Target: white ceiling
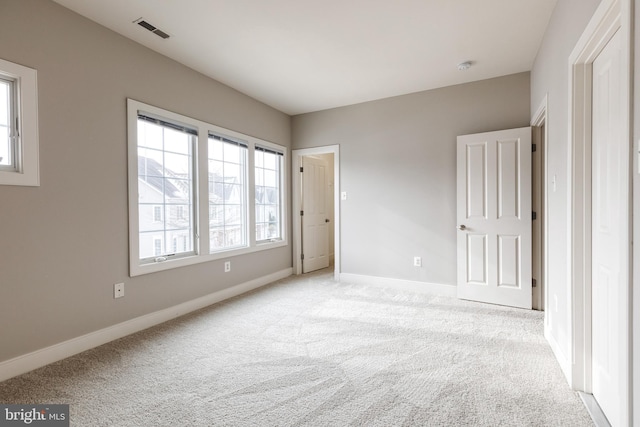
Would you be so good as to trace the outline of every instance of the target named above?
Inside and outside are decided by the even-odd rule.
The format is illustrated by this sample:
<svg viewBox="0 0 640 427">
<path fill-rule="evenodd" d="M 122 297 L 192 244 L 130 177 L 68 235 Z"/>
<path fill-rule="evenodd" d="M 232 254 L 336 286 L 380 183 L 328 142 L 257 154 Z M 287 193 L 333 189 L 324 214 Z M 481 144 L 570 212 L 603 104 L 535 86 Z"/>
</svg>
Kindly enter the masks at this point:
<svg viewBox="0 0 640 427">
<path fill-rule="evenodd" d="M 315 111 L 530 70 L 557 0 L 176 0 L 54 0 L 58 3 L 139 43 L 176 60 L 235 89 L 291 115 Z M 132 22 L 140 17 L 172 36 L 165 40 Z M 458 72 L 456 65 L 465 60 L 473 61 L 473 68 Z"/>
</svg>

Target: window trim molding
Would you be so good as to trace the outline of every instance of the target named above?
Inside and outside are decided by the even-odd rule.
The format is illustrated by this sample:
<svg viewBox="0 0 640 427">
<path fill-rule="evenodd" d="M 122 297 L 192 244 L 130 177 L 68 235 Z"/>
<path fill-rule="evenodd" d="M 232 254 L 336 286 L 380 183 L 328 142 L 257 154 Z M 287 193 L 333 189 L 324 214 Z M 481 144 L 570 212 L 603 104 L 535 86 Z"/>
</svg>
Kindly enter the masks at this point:
<svg viewBox="0 0 640 427">
<path fill-rule="evenodd" d="M 40 186 L 39 159 L 38 111 L 37 88 L 37 70 L 5 60 L 0 59 L 0 73 L 15 80 L 17 87 L 17 99 L 16 99 L 18 123 L 19 138 L 15 148 L 17 153 L 16 158 L 16 170 L 0 170 L 0 185 L 33 186 Z"/>
<path fill-rule="evenodd" d="M 287 246 L 288 242 L 288 167 L 288 148 L 284 146 L 224 128 L 128 98 L 127 103 L 128 174 L 129 228 L 129 273 L 131 277 L 247 254 Z M 194 255 L 154 263 L 140 264 L 139 253 L 138 181 L 137 126 L 137 118 L 139 110 L 194 127 L 198 130 L 198 141 L 196 147 L 196 164 L 194 172 L 195 196 L 194 204 L 195 216 L 195 227 Z M 248 237 L 247 247 L 229 249 L 210 253 L 208 220 L 209 216 L 208 191 L 208 133 L 227 136 L 246 142 L 249 147 L 247 167 L 248 171 L 247 189 L 248 197 L 246 233 Z M 255 161 L 254 151 L 256 145 L 282 152 L 283 158 L 281 195 L 282 199 L 282 239 L 277 241 L 257 243 L 255 237 Z"/>
</svg>

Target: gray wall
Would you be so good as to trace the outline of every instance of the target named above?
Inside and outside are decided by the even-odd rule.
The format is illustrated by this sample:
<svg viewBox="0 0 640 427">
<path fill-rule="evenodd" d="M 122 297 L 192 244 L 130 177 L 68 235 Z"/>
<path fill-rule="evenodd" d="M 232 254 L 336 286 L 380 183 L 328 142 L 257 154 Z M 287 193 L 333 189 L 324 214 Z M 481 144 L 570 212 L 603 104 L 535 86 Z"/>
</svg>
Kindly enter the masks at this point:
<svg viewBox="0 0 640 427">
<path fill-rule="evenodd" d="M 556 192 L 549 188 L 548 197 L 548 216 L 547 221 L 549 233 L 548 271 L 549 279 L 546 288 L 551 306 L 547 308 L 548 328 L 552 339 L 558 345 L 565 363 L 571 361 L 570 342 L 570 287 L 567 274 L 568 232 L 568 189 L 570 185 L 570 178 L 567 172 L 569 157 L 568 132 L 569 91 L 568 82 L 569 70 L 568 59 L 575 45 L 601 0 L 559 0 L 554 11 L 531 73 L 531 111 L 535 112 L 548 94 L 547 128 L 548 132 L 548 176 L 549 182 L 556 175 Z"/>
<path fill-rule="evenodd" d="M 126 101 L 128 97 L 286 146 L 290 146 L 290 117 L 116 34 L 48 0 L 1 0 L 0 8 L 0 58 L 38 69 L 38 78 L 41 187 L 0 187 L 0 361 L 199 297 L 224 288 L 291 267 L 291 250 L 290 246 L 234 258 L 232 273 L 223 274 L 223 260 L 134 278 L 128 278 L 128 246 Z M 113 300 L 113 283 L 126 282 L 126 295 L 123 299 Z"/>
<path fill-rule="evenodd" d="M 456 284 L 456 177 L 455 148 L 457 135 L 528 126 L 530 111 L 529 73 L 523 73 L 504 77 L 296 116 L 292 120 L 293 149 L 307 148 L 335 144 L 340 144 L 341 190 L 348 192 L 348 200 L 341 203 L 341 251 L 342 273 L 347 273 L 452 285 Z M 413 256 L 423 257 L 423 268 L 413 267 Z"/>
</svg>

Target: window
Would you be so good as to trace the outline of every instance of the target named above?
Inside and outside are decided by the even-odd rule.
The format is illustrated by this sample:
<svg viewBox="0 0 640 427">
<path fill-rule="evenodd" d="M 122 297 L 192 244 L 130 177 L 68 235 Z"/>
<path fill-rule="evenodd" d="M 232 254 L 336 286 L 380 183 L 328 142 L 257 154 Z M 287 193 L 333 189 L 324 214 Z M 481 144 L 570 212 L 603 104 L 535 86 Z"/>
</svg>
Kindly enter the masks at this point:
<svg viewBox="0 0 640 427">
<path fill-rule="evenodd" d="M 0 184 L 10 185 L 39 186 L 37 103 L 36 71 L 32 69 L 0 59 Z"/>
<path fill-rule="evenodd" d="M 286 196 L 285 180 L 286 149 L 278 145 L 132 100 L 128 100 L 129 146 L 129 172 L 130 274 L 133 276 L 286 245 Z"/>
<path fill-rule="evenodd" d="M 161 222 L 162 220 L 162 206 L 154 206 L 153 209 L 153 221 L 156 222 Z"/>
<path fill-rule="evenodd" d="M 246 207 L 247 197 L 246 178 L 247 172 L 248 148 L 245 143 L 229 139 L 218 135 L 210 134 L 208 140 L 209 211 L 210 213 L 209 222 L 210 252 L 237 247 L 246 247 L 248 243 L 246 229 L 247 222 Z"/>
<path fill-rule="evenodd" d="M 16 171 L 16 148 L 15 144 L 16 138 L 16 131 L 15 127 L 16 119 L 16 80 L 8 78 L 0 74 L 0 170 Z"/>
<path fill-rule="evenodd" d="M 191 211 L 193 206 L 194 184 L 194 151 L 198 133 L 193 129 L 171 121 L 154 117 L 148 113 L 138 112 L 137 119 L 138 204 L 139 214 L 139 258 L 143 263 L 155 261 L 153 257 L 173 257 L 193 253 L 193 245 L 195 230 L 191 215 L 178 216 L 178 211 Z M 175 246 L 158 248 L 158 242 L 171 242 L 180 237 L 187 237 L 190 243 L 184 251 L 176 252 Z M 153 215 L 147 215 L 151 210 Z"/>
<path fill-rule="evenodd" d="M 281 177 L 283 153 L 259 146 L 255 146 L 255 198 L 256 220 L 256 241 L 260 242 L 267 241 L 272 241 L 280 239 L 282 235 L 281 231 L 282 205 L 281 201 L 282 189 Z"/>
</svg>

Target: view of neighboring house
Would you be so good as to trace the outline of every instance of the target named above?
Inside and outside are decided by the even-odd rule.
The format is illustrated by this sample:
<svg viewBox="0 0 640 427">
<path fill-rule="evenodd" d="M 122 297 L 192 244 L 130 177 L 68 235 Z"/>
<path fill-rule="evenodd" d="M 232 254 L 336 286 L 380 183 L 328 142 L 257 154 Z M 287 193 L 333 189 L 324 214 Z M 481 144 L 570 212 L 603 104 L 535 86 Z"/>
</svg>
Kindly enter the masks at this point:
<svg viewBox="0 0 640 427">
<path fill-rule="evenodd" d="M 139 179 L 140 258 L 145 259 L 164 255 L 185 253 L 192 250 L 191 229 L 193 222 L 189 202 L 191 191 L 187 174 L 174 171 L 149 157 L 139 156 Z M 227 176 L 214 172 L 209 172 L 209 230 L 211 248 L 229 248 L 246 245 L 245 228 L 242 222 L 244 215 L 244 196 L 241 192 L 240 176 Z M 255 197 L 256 211 L 256 237 L 257 241 L 279 238 L 278 215 L 280 200 L 279 190 L 276 181 L 279 175 L 280 161 L 278 154 L 258 151 L 257 156 Z"/>
<path fill-rule="evenodd" d="M 181 179 L 179 174 L 167 169 L 164 173 L 174 175 L 177 179 L 167 179 L 163 177 L 163 168 L 157 161 L 147 157 L 139 157 L 139 194 L 140 206 L 139 210 L 140 236 L 140 259 L 155 257 L 170 253 L 176 254 L 190 251 L 193 246 L 190 232 L 192 221 L 192 214 L 189 208 L 188 200 L 191 196 L 188 181 Z"/>
</svg>

